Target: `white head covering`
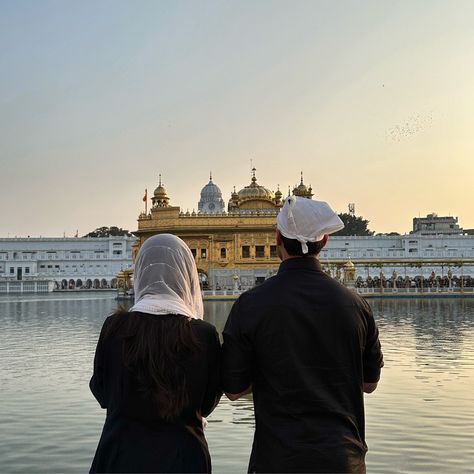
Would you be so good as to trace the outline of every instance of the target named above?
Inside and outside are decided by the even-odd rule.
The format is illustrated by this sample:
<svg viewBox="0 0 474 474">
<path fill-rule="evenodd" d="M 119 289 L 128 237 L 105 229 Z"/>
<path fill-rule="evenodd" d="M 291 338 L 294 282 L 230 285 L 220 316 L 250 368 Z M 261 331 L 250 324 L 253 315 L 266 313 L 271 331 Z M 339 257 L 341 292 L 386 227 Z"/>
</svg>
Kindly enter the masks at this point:
<svg viewBox="0 0 474 474">
<path fill-rule="evenodd" d="M 330 234 L 342 229 L 344 225 L 340 218 L 330 207 L 326 202 L 320 201 L 294 196 L 289 196 L 286 200 L 284 205 L 277 216 L 277 228 L 284 237 L 298 240 L 301 244 L 303 254 L 308 253 L 307 242 L 315 242 L 321 240 L 325 234 Z"/>
<path fill-rule="evenodd" d="M 177 314 L 199 319 L 203 319 L 203 304 L 198 274 L 193 255 L 185 243 L 179 238 L 171 234 L 160 234 L 148 238 L 139 250 L 135 263 L 134 278 L 135 303 L 130 311 L 138 311 L 155 315 L 168 314 Z"/>
</svg>

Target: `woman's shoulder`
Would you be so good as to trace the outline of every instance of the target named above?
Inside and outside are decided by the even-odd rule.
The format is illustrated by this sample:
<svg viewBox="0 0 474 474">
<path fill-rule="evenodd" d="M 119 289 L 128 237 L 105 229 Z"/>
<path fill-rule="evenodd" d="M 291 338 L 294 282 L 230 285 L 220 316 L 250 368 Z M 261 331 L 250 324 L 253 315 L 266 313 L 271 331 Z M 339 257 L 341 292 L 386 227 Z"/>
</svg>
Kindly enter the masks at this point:
<svg viewBox="0 0 474 474">
<path fill-rule="evenodd" d="M 213 324 L 210 323 L 203 320 L 197 319 L 192 319 L 191 324 L 195 331 L 201 336 L 209 338 L 209 337 L 214 338 L 218 335 L 216 328 Z"/>
<path fill-rule="evenodd" d="M 133 314 L 127 311 L 121 310 L 117 310 L 116 312 L 108 316 L 104 321 L 102 328 L 102 332 L 105 337 L 116 336 L 122 335 L 122 333 L 127 333 L 131 330 L 134 325 L 133 323 L 135 318 Z"/>
<path fill-rule="evenodd" d="M 216 330 L 215 326 L 212 324 L 208 322 L 201 319 L 197 319 L 193 318 L 192 320 L 191 318 L 191 324 L 196 328 L 199 330 L 206 332 L 215 332 Z"/>
</svg>

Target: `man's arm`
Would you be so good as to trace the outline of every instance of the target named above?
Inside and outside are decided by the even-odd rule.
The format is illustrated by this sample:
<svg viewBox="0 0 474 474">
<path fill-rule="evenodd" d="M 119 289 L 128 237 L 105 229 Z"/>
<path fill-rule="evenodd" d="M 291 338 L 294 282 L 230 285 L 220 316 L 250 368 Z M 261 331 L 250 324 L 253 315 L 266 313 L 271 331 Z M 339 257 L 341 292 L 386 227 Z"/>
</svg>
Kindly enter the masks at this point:
<svg viewBox="0 0 474 474">
<path fill-rule="evenodd" d="M 379 339 L 379 332 L 373 316 L 372 310 L 367 302 L 363 299 L 362 303 L 365 308 L 364 312 L 367 326 L 366 341 L 363 357 L 363 391 L 369 394 L 375 391 L 380 377 L 381 369 L 384 365 L 383 356 Z"/>
<path fill-rule="evenodd" d="M 377 382 L 373 383 L 368 383 L 364 382 L 363 385 L 363 392 L 369 394 L 375 391 L 377 387 L 378 383 Z"/>
<path fill-rule="evenodd" d="M 254 355 L 253 345 L 250 339 L 243 320 L 246 315 L 241 313 L 241 296 L 234 304 L 227 320 L 223 333 L 222 362 L 221 373 L 222 387 L 227 396 L 231 400 L 236 400 L 246 394 L 251 392 L 253 379 Z"/>
</svg>

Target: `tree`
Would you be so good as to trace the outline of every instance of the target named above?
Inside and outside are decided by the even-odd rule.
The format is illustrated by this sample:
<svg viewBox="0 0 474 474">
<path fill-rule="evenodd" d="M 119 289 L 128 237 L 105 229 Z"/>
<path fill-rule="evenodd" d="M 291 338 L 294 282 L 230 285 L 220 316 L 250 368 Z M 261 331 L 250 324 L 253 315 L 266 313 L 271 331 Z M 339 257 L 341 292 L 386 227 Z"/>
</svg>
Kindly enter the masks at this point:
<svg viewBox="0 0 474 474">
<path fill-rule="evenodd" d="M 119 228 L 115 226 L 108 227 L 104 226 L 105 227 L 100 227 L 89 233 L 83 236 L 82 238 L 93 237 L 126 236 L 133 236 L 129 231 L 125 229 Z"/>
<path fill-rule="evenodd" d="M 369 230 L 368 227 L 369 221 L 360 216 L 356 216 L 350 213 L 340 213 L 339 216 L 343 222 L 345 227 L 341 230 L 332 235 L 339 236 L 369 236 L 374 234 L 374 232 Z"/>
</svg>

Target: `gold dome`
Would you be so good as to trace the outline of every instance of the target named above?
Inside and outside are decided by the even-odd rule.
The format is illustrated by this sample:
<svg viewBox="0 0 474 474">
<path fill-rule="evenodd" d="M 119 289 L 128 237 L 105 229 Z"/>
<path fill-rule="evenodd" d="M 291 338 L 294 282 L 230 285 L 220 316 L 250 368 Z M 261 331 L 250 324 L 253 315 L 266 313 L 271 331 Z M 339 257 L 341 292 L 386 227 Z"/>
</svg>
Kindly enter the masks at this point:
<svg viewBox="0 0 474 474">
<path fill-rule="evenodd" d="M 303 194 L 308 192 L 308 189 L 305 184 L 301 183 L 295 188 L 299 193 Z"/>
<path fill-rule="evenodd" d="M 163 185 L 161 179 L 161 173 L 159 176 L 159 184 L 157 188 L 155 189 L 153 199 L 152 197 L 152 202 L 154 207 L 168 207 L 169 205 L 169 198 L 167 194 L 166 190 Z"/>
<path fill-rule="evenodd" d="M 355 269 L 355 267 L 354 263 L 350 260 L 344 264 L 344 268 L 347 269 Z"/>
<path fill-rule="evenodd" d="M 157 197 L 162 197 L 167 196 L 167 193 L 165 188 L 161 185 L 160 185 L 155 189 L 154 194 L 154 196 Z"/>
<path fill-rule="evenodd" d="M 161 173 L 159 176 L 159 184 L 155 190 L 154 192 L 154 196 L 157 198 L 160 198 L 167 197 L 167 193 L 166 190 L 162 184 L 161 177 Z"/>
<path fill-rule="evenodd" d="M 255 176 L 255 167 L 252 170 L 252 175 L 251 184 L 238 191 L 238 197 L 240 201 L 254 199 L 261 199 L 273 201 L 275 197 L 274 193 L 268 189 L 263 186 L 257 184 L 257 180 Z"/>
</svg>

